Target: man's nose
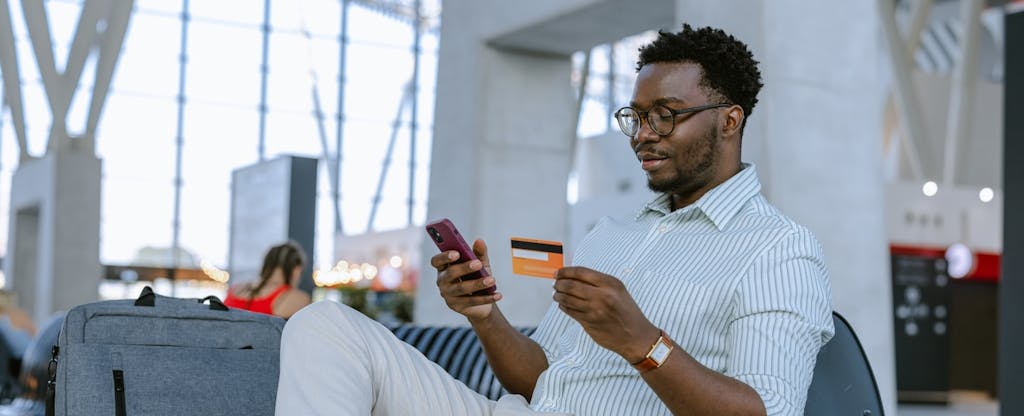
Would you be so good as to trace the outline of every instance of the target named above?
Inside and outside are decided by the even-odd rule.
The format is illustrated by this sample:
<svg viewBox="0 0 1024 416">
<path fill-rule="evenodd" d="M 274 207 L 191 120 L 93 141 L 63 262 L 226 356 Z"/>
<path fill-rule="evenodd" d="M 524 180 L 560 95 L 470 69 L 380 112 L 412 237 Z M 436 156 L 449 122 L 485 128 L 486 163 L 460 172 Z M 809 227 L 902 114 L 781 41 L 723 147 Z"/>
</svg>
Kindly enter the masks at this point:
<svg viewBox="0 0 1024 416">
<path fill-rule="evenodd" d="M 639 146 L 647 142 L 660 140 L 660 136 L 650 128 L 650 123 L 646 120 L 642 120 L 636 134 L 631 139 L 633 145 L 634 151 L 638 150 Z"/>
</svg>

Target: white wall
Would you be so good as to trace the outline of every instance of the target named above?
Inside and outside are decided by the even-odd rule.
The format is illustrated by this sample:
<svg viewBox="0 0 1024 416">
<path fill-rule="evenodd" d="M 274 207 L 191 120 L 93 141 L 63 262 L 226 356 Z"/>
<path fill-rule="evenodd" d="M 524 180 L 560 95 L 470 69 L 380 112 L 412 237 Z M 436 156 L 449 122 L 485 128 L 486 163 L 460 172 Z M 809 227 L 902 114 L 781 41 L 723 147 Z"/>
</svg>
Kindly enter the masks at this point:
<svg viewBox="0 0 1024 416">
<path fill-rule="evenodd" d="M 1003 200 L 1001 191 L 993 191 L 993 199 L 986 203 L 979 199 L 980 188 L 962 186 L 958 187 L 940 186 L 937 193 L 930 197 L 922 193 L 922 183 L 902 181 L 886 185 L 886 216 L 890 243 L 935 248 L 947 247 L 955 243 L 964 244 L 976 252 L 1000 253 L 1002 249 Z"/>
</svg>

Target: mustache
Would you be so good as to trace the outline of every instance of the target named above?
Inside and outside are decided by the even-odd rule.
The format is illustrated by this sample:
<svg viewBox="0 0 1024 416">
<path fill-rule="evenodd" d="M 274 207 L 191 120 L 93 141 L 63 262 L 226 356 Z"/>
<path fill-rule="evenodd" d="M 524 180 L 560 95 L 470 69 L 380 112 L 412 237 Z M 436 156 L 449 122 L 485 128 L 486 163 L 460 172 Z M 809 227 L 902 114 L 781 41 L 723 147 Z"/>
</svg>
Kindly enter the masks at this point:
<svg viewBox="0 0 1024 416">
<path fill-rule="evenodd" d="M 635 155 L 638 160 L 642 160 L 646 156 L 656 158 L 670 158 L 671 156 L 670 154 L 653 149 L 649 148 L 637 148 L 635 151 Z"/>
</svg>

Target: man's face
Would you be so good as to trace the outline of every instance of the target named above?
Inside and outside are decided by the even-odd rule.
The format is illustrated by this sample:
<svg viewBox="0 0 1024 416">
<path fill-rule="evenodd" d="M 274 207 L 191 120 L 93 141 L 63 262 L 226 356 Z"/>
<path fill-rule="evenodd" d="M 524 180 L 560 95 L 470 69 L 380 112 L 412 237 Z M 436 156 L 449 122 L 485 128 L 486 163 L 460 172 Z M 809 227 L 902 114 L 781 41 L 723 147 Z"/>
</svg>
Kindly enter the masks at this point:
<svg viewBox="0 0 1024 416">
<path fill-rule="evenodd" d="M 707 186 L 713 179 L 720 157 L 717 116 L 716 108 L 699 112 L 675 116 L 675 125 L 669 135 L 659 136 L 650 129 L 648 122 L 644 120 L 636 136 L 631 139 L 631 145 L 648 177 L 648 186 L 652 191 L 669 193 L 685 197 Z M 647 111 L 656 105 L 662 105 L 672 110 L 676 110 L 716 103 L 711 101 L 699 84 L 703 71 L 698 65 L 690 63 L 657 63 L 645 65 L 637 76 L 631 106 L 641 112 Z"/>
</svg>

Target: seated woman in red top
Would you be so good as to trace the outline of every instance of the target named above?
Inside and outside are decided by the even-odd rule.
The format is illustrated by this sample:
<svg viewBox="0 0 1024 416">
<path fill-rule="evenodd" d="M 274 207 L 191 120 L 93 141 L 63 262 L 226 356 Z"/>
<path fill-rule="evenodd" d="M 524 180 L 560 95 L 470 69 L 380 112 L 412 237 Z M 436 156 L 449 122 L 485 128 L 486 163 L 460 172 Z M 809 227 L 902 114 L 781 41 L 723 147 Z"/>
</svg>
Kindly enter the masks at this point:
<svg viewBox="0 0 1024 416">
<path fill-rule="evenodd" d="M 230 288 L 224 302 L 226 306 L 262 313 L 275 315 L 286 319 L 296 312 L 310 303 L 310 298 L 307 293 L 295 288 L 297 284 L 305 262 L 305 254 L 300 246 L 296 242 L 291 241 L 273 247 L 266 253 L 261 270 L 259 281 L 247 283 Z"/>
</svg>

